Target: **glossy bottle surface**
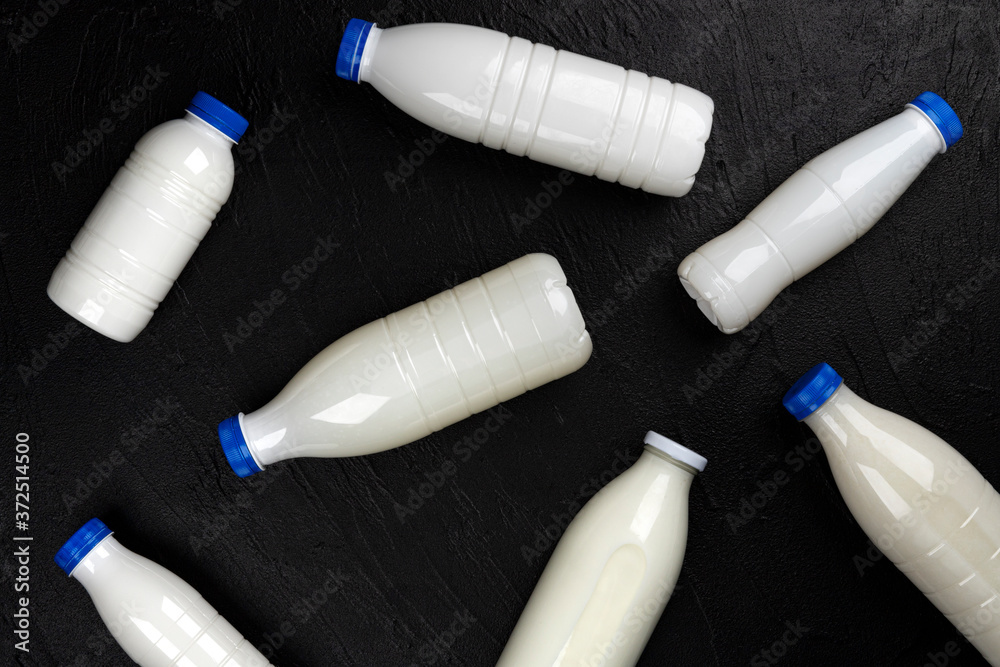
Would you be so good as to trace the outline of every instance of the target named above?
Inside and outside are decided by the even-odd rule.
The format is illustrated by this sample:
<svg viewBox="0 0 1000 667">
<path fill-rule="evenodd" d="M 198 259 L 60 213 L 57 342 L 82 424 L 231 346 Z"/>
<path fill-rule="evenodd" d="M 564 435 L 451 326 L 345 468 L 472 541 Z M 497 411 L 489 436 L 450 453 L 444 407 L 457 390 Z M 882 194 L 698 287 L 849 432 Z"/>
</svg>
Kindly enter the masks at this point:
<svg viewBox="0 0 1000 667">
<path fill-rule="evenodd" d="M 239 417 L 239 431 L 253 460 L 246 461 L 252 473 L 278 460 L 296 457 L 339 457 L 365 455 L 406 444 L 578 369 L 588 360 L 593 348 L 581 313 L 557 259 L 545 254 L 531 254 L 358 329 L 329 346 L 309 362 L 270 403 L 255 412 Z"/>
<path fill-rule="evenodd" d="M 674 458 L 649 443 L 637 462 L 598 492 L 580 511 L 563 534 L 513 631 L 498 662 L 498 667 L 562 667 L 600 665 L 607 667 L 630 667 L 636 664 L 676 584 L 683 559 L 687 535 L 688 491 L 697 469 Z"/>
<path fill-rule="evenodd" d="M 72 576 L 86 588 L 102 618 L 117 641 L 130 657 L 141 667 L 265 667 L 270 663 L 187 583 L 161 566 L 124 548 L 113 536 L 107 536 L 72 570 Z"/>
<path fill-rule="evenodd" d="M 836 483 L 855 519 L 874 543 L 930 600 L 993 665 L 1000 665 L 1000 496 L 967 459 L 940 438 L 914 422 L 864 401 L 843 384 L 804 422 L 817 434 L 827 455 Z"/>
<path fill-rule="evenodd" d="M 235 140 L 189 111 L 184 118 L 161 124 L 144 135 L 97 204 L 55 270 L 48 286 L 48 296 L 62 309 L 91 328 L 115 340 L 129 343 L 144 328 L 199 244 L 232 191 L 234 164 L 231 150 Z"/>
<path fill-rule="evenodd" d="M 782 290 L 840 252 L 871 228 L 917 177 L 935 155 L 947 148 L 941 131 L 925 112 L 911 104 L 901 113 L 857 135 L 814 158 L 782 184 L 734 228 L 701 246 L 681 263 L 677 272 L 686 290 L 709 320 L 725 333 L 739 332 L 762 312 Z"/>
<path fill-rule="evenodd" d="M 360 58 L 356 80 L 369 82 L 398 107 L 430 126 L 457 137 L 565 169 L 661 195 L 680 196 L 690 191 L 704 154 L 704 144 L 711 130 L 713 101 L 697 90 L 587 57 L 474 26 L 434 23 L 370 30 Z"/>
</svg>

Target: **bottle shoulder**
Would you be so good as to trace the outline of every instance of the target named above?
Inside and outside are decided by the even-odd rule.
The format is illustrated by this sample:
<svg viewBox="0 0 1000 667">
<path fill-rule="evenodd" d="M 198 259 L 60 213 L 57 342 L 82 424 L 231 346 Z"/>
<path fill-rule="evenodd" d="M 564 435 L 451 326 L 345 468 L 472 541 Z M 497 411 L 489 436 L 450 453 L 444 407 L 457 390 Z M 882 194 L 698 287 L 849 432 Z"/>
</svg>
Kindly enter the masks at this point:
<svg viewBox="0 0 1000 667">
<path fill-rule="evenodd" d="M 180 577 L 158 563 L 120 547 L 105 556 L 105 560 L 85 584 L 99 613 L 123 649 L 137 662 L 143 664 L 144 658 L 159 650 L 163 638 L 182 654 L 189 648 L 193 639 L 201 635 L 216 624 L 220 615 L 197 591 Z"/>
<path fill-rule="evenodd" d="M 982 476 L 961 453 L 935 434 L 911 420 L 853 397 L 850 401 L 839 401 L 834 410 L 824 409 L 810 424 L 822 442 L 839 489 L 855 516 L 871 536 L 871 527 L 903 520 L 921 523 L 933 522 L 940 516 L 957 517 L 960 524 L 976 506 L 988 485 Z M 907 540 L 916 539 L 916 533 L 909 531 Z"/>
<path fill-rule="evenodd" d="M 140 138 L 135 147 L 135 152 L 159 163 L 166 169 L 187 173 L 195 177 L 203 175 L 207 171 L 218 171 L 227 172 L 231 175 L 234 170 L 234 161 L 232 153 L 232 143 L 210 135 L 211 130 L 197 127 L 195 120 L 181 118 L 165 122 L 153 128 Z"/>
<path fill-rule="evenodd" d="M 649 453 L 644 453 L 637 462 L 606 485 L 587 502 L 572 521 L 571 529 L 575 535 L 567 537 L 589 543 L 602 543 L 612 550 L 623 544 L 632 543 L 642 546 L 649 545 L 654 553 L 661 543 L 671 543 L 680 534 L 686 535 L 688 500 L 691 475 Z"/>
<path fill-rule="evenodd" d="M 855 450 L 852 455 L 856 456 L 867 450 L 885 451 L 896 450 L 910 450 L 931 453 L 941 450 L 953 450 L 951 446 L 938 436 L 916 422 L 896 413 L 867 402 L 853 394 L 843 395 L 839 389 L 835 396 L 806 420 L 808 424 L 820 438 L 824 445 L 831 445 Z"/>
<path fill-rule="evenodd" d="M 117 557 L 117 566 L 112 574 L 106 575 L 105 579 L 111 579 L 117 583 L 121 580 L 131 586 L 140 586 L 147 589 L 156 589 L 163 592 L 175 592 L 182 596 L 198 595 L 196 591 L 185 582 L 177 575 L 158 563 L 133 552 L 123 550 Z"/>
<path fill-rule="evenodd" d="M 918 111 L 907 109 L 902 112 L 860 132 L 829 148 L 807 162 L 804 168 L 813 172 L 842 195 L 847 195 L 854 190 L 840 191 L 844 189 L 837 186 L 846 180 L 852 182 L 851 174 L 857 172 L 870 175 L 888 170 L 904 175 L 906 170 L 915 170 L 918 174 L 940 150 L 940 138 L 933 126 Z M 861 189 L 861 183 L 854 186 Z"/>
<path fill-rule="evenodd" d="M 478 26 L 444 22 L 431 22 L 429 23 L 409 24 L 383 29 L 380 38 L 379 47 L 384 46 L 382 39 L 391 42 L 393 47 L 417 48 L 432 57 L 453 53 L 472 53 L 482 50 L 488 50 L 497 43 L 510 39 L 509 35 L 500 31 Z"/>
</svg>

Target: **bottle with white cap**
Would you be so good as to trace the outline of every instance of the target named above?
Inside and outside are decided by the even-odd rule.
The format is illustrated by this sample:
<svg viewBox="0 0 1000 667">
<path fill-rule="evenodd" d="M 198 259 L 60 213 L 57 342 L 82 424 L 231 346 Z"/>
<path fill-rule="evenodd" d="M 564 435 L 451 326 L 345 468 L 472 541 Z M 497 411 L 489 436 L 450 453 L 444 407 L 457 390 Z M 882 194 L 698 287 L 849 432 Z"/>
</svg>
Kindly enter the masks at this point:
<svg viewBox="0 0 1000 667">
<path fill-rule="evenodd" d="M 965 457 L 936 435 L 908 419 L 868 403 L 843 384 L 843 379 L 828 364 L 820 363 L 799 379 L 784 396 L 784 406 L 795 418 L 806 423 L 818 437 L 826 453 L 835 482 L 853 516 L 875 546 L 907 576 L 992 665 L 1000 665 L 1000 494 Z"/>
<path fill-rule="evenodd" d="M 231 150 L 248 127 L 248 122 L 236 112 L 204 92 L 198 92 L 188 107 L 185 117 L 165 122 L 145 134 L 114 178 L 51 276 L 47 291 L 50 299 L 66 312 L 96 331 L 122 343 L 132 341 L 144 328 L 209 229 L 214 218 L 231 193 L 234 177 L 234 162 Z"/>
<path fill-rule="evenodd" d="M 55 561 L 68 575 L 81 583 L 90 595 L 100 615 L 116 640 L 134 662 L 143 667 L 267 667 L 270 663 L 193 588 L 172 572 L 122 546 L 104 523 L 95 518 L 90 520 L 71 537 L 56 554 Z"/>
<path fill-rule="evenodd" d="M 343 79 L 368 82 L 400 109 L 437 130 L 466 140 L 554 166 L 661 195 L 682 196 L 690 190 L 704 155 L 704 144 L 710 132 L 714 107 L 711 98 L 692 88 L 601 61 L 479 27 L 447 23 L 416 24 L 382 29 L 367 21 L 352 19 L 347 25 L 339 50 L 335 72 Z"/>
<path fill-rule="evenodd" d="M 957 115 L 943 99 L 931 92 L 924 92 L 906 106 L 903 112 L 839 144 L 811 160 L 775 190 L 737 226 L 698 248 L 681 263 L 677 271 L 683 286 L 709 320 L 725 333 L 737 333 L 757 317 L 783 289 L 824 263 L 868 231 L 911 184 L 937 153 L 943 153 L 962 137 L 963 130 Z"/>
<path fill-rule="evenodd" d="M 531 254 L 356 330 L 337 341 L 315 356 L 270 403 L 253 413 L 234 416 L 220 423 L 218 433 L 225 454 L 236 475 L 247 477 L 280 460 L 299 457 L 345 457 L 369 454 L 404 445 L 581 368 L 590 356 L 593 347 L 581 313 L 558 260 L 547 254 Z"/>
<path fill-rule="evenodd" d="M 571 521 L 544 570 L 499 659 L 498 667 L 544 667 L 575 666 L 631 667 L 636 664 L 673 591 L 681 569 L 687 537 L 689 488 L 695 475 L 706 467 L 707 459 L 652 430 L 645 435 L 645 447 L 637 462 L 598 492 Z"/>
</svg>

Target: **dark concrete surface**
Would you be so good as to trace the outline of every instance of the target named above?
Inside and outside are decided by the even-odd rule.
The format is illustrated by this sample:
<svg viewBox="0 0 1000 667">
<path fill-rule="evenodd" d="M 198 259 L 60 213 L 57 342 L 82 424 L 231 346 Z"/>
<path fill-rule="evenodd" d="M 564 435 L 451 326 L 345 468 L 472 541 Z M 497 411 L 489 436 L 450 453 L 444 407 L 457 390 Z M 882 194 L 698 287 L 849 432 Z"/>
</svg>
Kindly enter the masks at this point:
<svg viewBox="0 0 1000 667">
<path fill-rule="evenodd" d="M 541 536 L 617 458 L 637 459 L 644 431 L 655 428 L 707 456 L 710 464 L 691 489 L 689 547 L 678 587 L 640 662 L 641 666 L 772 664 L 789 624 L 801 630 L 779 660 L 785 665 L 978 665 L 983 660 L 902 574 L 874 552 L 840 498 L 822 454 L 807 461 L 794 452 L 811 434 L 782 411 L 781 394 L 810 365 L 825 359 L 865 398 L 925 425 L 961 450 L 995 485 L 1000 484 L 997 339 L 1000 275 L 976 278 L 1000 258 L 998 142 L 1000 15 L 994 2 L 597 1 L 494 2 L 81 2 L 3 2 L 4 33 L 0 179 L 0 346 L 3 364 L 3 436 L 11 453 L 16 433 L 29 433 L 31 446 L 30 655 L 8 659 L 26 665 L 127 665 L 83 590 L 50 561 L 56 549 L 90 516 L 102 517 L 125 545 L 182 575 L 277 665 L 492 665 L 552 551 Z M 291 461 L 245 482 L 230 473 L 214 434 L 220 419 L 264 405 L 316 352 L 352 329 L 534 250 L 559 257 L 590 325 L 596 351 L 582 371 L 505 404 L 505 424 L 476 452 L 454 447 L 486 423 L 481 414 L 409 446 L 365 458 Z M 353 15 L 391 25 L 440 20 L 481 25 L 694 86 L 715 98 L 717 115 L 704 164 L 691 195 L 670 200 L 580 176 L 528 226 L 517 220 L 558 170 L 457 140 L 441 142 L 401 184 L 386 180 L 432 132 L 386 102 L 374 89 L 336 79 L 333 64 L 343 25 Z M 794 286 L 768 319 L 731 338 L 713 330 L 678 284 L 675 267 L 686 254 L 735 223 L 807 159 L 891 115 L 926 88 L 951 102 L 965 124 L 965 138 L 933 163 L 866 237 Z M 136 140 L 154 125 L 177 116 L 199 88 L 212 93 L 250 118 L 233 196 L 144 334 L 124 346 L 72 323 L 44 294 L 49 275 Z M 14 655 L 13 455 L 0 472 L 3 523 L 0 658 Z M 232 343 L 238 326 L 277 288 L 288 297 L 247 339 Z M 450 462 L 455 471 L 402 522 L 395 508 Z M 312 254 L 320 239 L 340 246 L 293 290 L 284 275 Z M 66 153 L 109 119 L 113 128 L 80 164 L 66 168 Z"/>
</svg>

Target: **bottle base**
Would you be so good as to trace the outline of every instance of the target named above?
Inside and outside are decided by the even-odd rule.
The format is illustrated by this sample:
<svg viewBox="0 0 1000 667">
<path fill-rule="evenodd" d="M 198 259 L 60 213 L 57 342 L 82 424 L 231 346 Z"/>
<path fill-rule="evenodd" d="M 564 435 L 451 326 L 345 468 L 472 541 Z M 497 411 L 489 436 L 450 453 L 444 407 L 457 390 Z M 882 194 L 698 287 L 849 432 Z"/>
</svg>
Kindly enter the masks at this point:
<svg viewBox="0 0 1000 667">
<path fill-rule="evenodd" d="M 664 131 L 652 162 L 639 187 L 646 192 L 663 196 L 678 197 L 687 195 L 694 185 L 697 173 L 701 168 L 705 153 L 705 145 L 710 135 L 713 122 L 714 104 L 712 99 L 700 91 L 682 84 L 673 83 L 671 89 L 671 117 Z M 619 182 L 625 185 L 635 175 L 632 169 L 626 168 Z M 640 162 L 635 154 L 640 148 L 636 147 L 630 163 Z"/>
<path fill-rule="evenodd" d="M 54 303 L 71 316 L 95 331 L 118 342 L 129 343 L 145 328 L 152 316 L 153 310 L 134 302 L 89 273 L 75 266 L 64 257 L 54 271 L 47 288 L 47 294 Z"/>
<path fill-rule="evenodd" d="M 701 312 L 723 333 L 732 334 L 739 332 L 749 324 L 750 320 L 748 313 L 727 279 L 723 276 L 703 257 L 696 252 L 687 256 L 678 268 L 678 276 L 688 295 L 695 299 Z"/>
</svg>

